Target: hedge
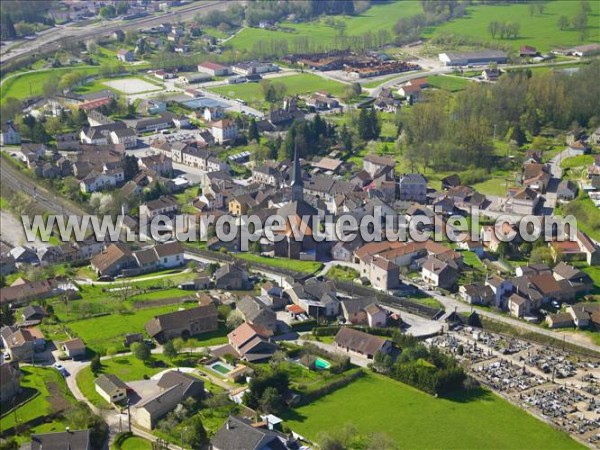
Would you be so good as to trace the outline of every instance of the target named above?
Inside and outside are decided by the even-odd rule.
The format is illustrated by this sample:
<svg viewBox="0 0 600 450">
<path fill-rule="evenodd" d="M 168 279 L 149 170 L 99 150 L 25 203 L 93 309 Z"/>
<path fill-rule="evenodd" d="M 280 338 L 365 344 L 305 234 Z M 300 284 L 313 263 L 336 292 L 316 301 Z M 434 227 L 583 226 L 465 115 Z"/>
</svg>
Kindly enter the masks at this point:
<svg viewBox="0 0 600 450">
<path fill-rule="evenodd" d="M 333 380 L 327 384 L 300 392 L 302 394 L 297 406 L 302 406 L 310 403 L 322 397 L 348 385 L 355 380 L 365 375 L 365 372 L 361 368 L 341 374 Z"/>
</svg>

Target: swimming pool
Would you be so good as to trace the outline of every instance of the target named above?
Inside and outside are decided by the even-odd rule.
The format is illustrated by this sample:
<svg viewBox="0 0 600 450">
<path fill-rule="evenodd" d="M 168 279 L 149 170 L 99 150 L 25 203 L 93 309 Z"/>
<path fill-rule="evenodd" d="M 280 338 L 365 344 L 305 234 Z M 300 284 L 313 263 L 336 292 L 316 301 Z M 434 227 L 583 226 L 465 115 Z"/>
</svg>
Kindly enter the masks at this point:
<svg viewBox="0 0 600 450">
<path fill-rule="evenodd" d="M 219 374 L 225 375 L 232 371 L 234 368 L 228 364 L 220 362 L 216 362 L 212 364 L 208 367 L 210 368 L 216 372 L 221 373 Z"/>
<path fill-rule="evenodd" d="M 316 358 L 315 363 L 315 369 L 319 370 L 323 370 L 328 369 L 331 367 L 331 364 L 327 361 L 323 359 L 319 358 Z"/>
</svg>

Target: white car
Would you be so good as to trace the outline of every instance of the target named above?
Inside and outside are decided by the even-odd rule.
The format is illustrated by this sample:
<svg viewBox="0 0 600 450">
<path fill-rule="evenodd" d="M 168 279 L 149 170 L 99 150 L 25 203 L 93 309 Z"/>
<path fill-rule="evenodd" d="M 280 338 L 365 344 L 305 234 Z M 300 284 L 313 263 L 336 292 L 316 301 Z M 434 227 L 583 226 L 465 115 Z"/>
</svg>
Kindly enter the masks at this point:
<svg viewBox="0 0 600 450">
<path fill-rule="evenodd" d="M 63 367 L 60 363 L 56 362 L 57 363 L 54 363 L 53 367 L 58 370 L 61 371 L 65 370 L 64 369 L 64 365 Z"/>
</svg>

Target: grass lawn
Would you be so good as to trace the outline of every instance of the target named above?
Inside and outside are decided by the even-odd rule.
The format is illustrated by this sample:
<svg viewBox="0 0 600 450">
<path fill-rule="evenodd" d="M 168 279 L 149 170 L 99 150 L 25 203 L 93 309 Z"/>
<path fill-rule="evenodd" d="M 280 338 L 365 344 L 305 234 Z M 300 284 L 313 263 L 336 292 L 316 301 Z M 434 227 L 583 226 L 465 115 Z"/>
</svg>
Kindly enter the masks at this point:
<svg viewBox="0 0 600 450">
<path fill-rule="evenodd" d="M 227 43 L 236 50 L 243 51 L 250 51 L 258 41 L 287 40 L 290 47 L 290 51 L 294 52 L 294 42 L 299 38 L 309 39 L 316 45 L 327 47 L 332 47 L 338 32 L 335 28 L 325 24 L 324 20 L 298 24 L 284 21 L 281 26 L 295 30 L 293 32 L 273 31 L 257 28 L 245 28 Z M 390 40 L 393 36 L 392 28 L 401 17 L 410 17 L 423 12 L 419 1 L 404 1 L 398 2 L 394 1 L 381 5 L 373 6 L 360 15 L 352 17 L 336 17 L 336 21 L 344 21 L 346 25 L 345 34 L 349 36 L 362 35 L 370 31 L 375 34 L 379 29 L 387 29 L 390 33 Z"/>
<path fill-rule="evenodd" d="M 462 394 L 453 399 L 435 398 L 397 381 L 373 374 L 368 375 L 310 404 L 288 412 L 282 416 L 293 430 L 310 439 L 315 439 L 321 431 L 338 428 L 350 422 L 362 433 L 384 432 L 395 442 L 402 442 L 402 448 L 476 449 L 490 447 L 497 449 L 523 449 L 548 448 L 565 449 L 582 447 L 567 435 L 540 421 L 488 391 L 482 390 L 475 394 Z M 472 421 L 481 418 L 474 429 Z"/>
<path fill-rule="evenodd" d="M 521 36 L 516 39 L 501 39 L 497 36 L 494 42 L 507 45 L 518 50 L 521 45 L 530 45 L 536 47 L 538 51 L 546 52 L 558 46 L 573 46 L 597 42 L 600 38 L 600 28 L 598 24 L 598 14 L 600 14 L 600 2 L 594 1 L 589 2 L 592 10 L 588 17 L 588 32 L 585 41 L 580 40 L 580 33 L 571 27 L 565 30 L 560 30 L 557 24 L 559 17 L 563 15 L 570 19 L 576 15 L 580 8 L 580 2 L 560 0 L 549 2 L 544 2 L 545 8 L 543 14 L 530 15 L 529 4 L 476 5 L 467 8 L 467 14 L 463 17 L 426 30 L 424 37 L 435 37 L 441 34 L 454 34 L 468 36 L 480 41 L 492 41 L 488 28 L 490 22 L 495 21 L 502 22 L 516 22 L 521 24 Z"/>
<path fill-rule="evenodd" d="M 139 437 L 135 436 L 131 436 L 124 440 L 121 446 L 121 450 L 152 450 L 153 447 L 151 442 Z"/>
<path fill-rule="evenodd" d="M 578 229 L 583 231 L 596 241 L 600 240 L 600 208 L 596 207 L 590 198 L 586 195 L 580 195 L 578 198 L 561 207 L 560 209 L 560 213 L 565 214 L 571 214 L 576 217 Z"/>
<path fill-rule="evenodd" d="M 570 169 L 575 168 L 586 167 L 594 163 L 594 155 L 579 155 L 578 156 L 568 157 L 561 161 L 560 167 L 564 169 Z"/>
<path fill-rule="evenodd" d="M 494 177 L 482 182 L 473 184 L 472 187 L 479 192 L 486 195 L 490 195 L 503 196 L 507 194 L 506 186 L 506 177 Z M 509 180 L 509 187 L 511 186 L 511 182 Z"/>
<path fill-rule="evenodd" d="M 313 273 L 321 269 L 322 263 L 310 261 L 293 260 L 285 258 L 276 258 L 266 257 L 250 253 L 237 253 L 234 257 L 250 262 L 260 263 L 278 268 L 281 268 L 298 271 L 298 272 Z"/>
<path fill-rule="evenodd" d="M 485 267 L 479 258 L 474 252 L 470 251 L 462 251 L 461 254 L 465 263 L 466 264 L 476 269 L 480 269 L 484 271 Z"/>
<path fill-rule="evenodd" d="M 360 276 L 359 272 L 354 269 L 350 267 L 338 266 L 332 266 L 328 271 L 326 275 L 329 278 L 340 280 L 348 280 L 352 281 Z"/>
<path fill-rule="evenodd" d="M 467 86 L 473 82 L 462 78 L 451 76 L 435 75 L 427 77 L 429 85 L 436 88 L 453 92 L 464 90 Z"/>
<path fill-rule="evenodd" d="M 287 88 L 286 95 L 295 95 L 307 93 L 313 93 L 320 90 L 325 90 L 337 97 L 342 94 L 347 85 L 332 80 L 328 80 L 316 75 L 308 73 L 302 73 L 300 74 L 287 76 L 271 79 L 272 82 L 284 84 Z M 235 99 L 239 98 L 245 101 L 249 104 L 267 108 L 268 104 L 264 100 L 262 89 L 259 83 L 243 83 L 243 84 L 219 86 L 212 89 L 211 90 L 219 94 L 227 96 Z"/>
<path fill-rule="evenodd" d="M 102 368 L 101 373 L 117 375 L 124 382 L 142 380 L 145 374 L 150 377 L 173 365 L 164 356 L 153 354 L 151 361 L 160 361 L 164 362 L 163 367 L 151 367 L 150 364 L 146 365 L 141 361 L 131 355 L 119 356 L 102 360 Z M 77 385 L 81 391 L 91 402 L 97 406 L 108 406 L 108 404 L 95 390 L 94 382 L 95 378 L 89 366 L 78 372 L 76 380 Z"/>
<path fill-rule="evenodd" d="M 59 372 L 52 368 L 46 368 L 26 366 L 21 368 L 22 376 L 21 381 L 22 393 L 18 402 L 26 398 L 32 398 L 14 412 L 4 415 L 10 405 L 3 405 L 2 410 L 3 415 L 0 420 L 0 432 L 4 432 L 17 424 L 23 426 L 33 420 L 46 416 L 48 421 L 35 427 L 34 431 L 57 430 L 65 427 L 57 420 L 51 420 L 48 416 L 53 412 L 68 409 L 75 401 L 66 384 L 65 380 Z"/>
<path fill-rule="evenodd" d="M 88 347 L 97 352 L 102 352 L 111 347 L 118 349 L 123 349 L 123 342 L 125 334 L 139 332 L 143 332 L 145 323 L 157 315 L 177 311 L 180 307 L 189 308 L 196 306 L 196 303 L 178 303 L 176 304 L 152 308 L 140 309 L 132 313 L 121 314 L 117 313 L 105 316 L 97 317 L 69 322 L 67 325 L 73 332 L 85 342 Z"/>
<path fill-rule="evenodd" d="M 38 72 L 31 73 L 27 73 L 9 78 L 2 86 L 0 100 L 12 97 L 19 99 L 23 99 L 32 96 L 41 95 L 44 83 L 53 73 L 60 77 L 67 71 L 81 73 L 88 75 L 92 75 L 98 73 L 100 67 L 88 66 L 84 67 L 67 67 L 50 69 Z"/>
</svg>

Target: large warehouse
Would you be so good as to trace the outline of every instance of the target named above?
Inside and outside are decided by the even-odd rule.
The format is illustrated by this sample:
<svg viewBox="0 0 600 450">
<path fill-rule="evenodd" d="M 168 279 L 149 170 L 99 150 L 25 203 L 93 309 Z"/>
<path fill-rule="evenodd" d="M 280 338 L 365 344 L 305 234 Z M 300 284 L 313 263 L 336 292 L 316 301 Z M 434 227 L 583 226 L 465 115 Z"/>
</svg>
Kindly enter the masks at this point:
<svg viewBox="0 0 600 450">
<path fill-rule="evenodd" d="M 439 60 L 446 66 L 484 65 L 495 62 L 496 63 L 503 64 L 507 62 L 507 56 L 505 52 L 494 50 L 487 50 L 483 51 L 466 53 L 439 53 Z"/>
</svg>

